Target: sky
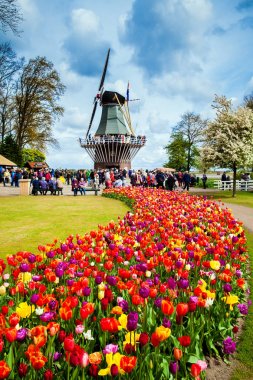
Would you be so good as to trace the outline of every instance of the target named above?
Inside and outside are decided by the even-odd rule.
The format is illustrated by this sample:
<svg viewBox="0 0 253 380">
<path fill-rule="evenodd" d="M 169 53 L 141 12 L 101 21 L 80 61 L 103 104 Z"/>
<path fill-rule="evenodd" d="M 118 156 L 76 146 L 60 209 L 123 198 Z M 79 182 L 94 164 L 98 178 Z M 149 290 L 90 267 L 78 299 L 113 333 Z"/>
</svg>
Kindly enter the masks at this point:
<svg viewBox="0 0 253 380">
<path fill-rule="evenodd" d="M 65 108 L 64 116 L 53 126 L 54 136 L 59 141 L 60 149 L 50 148 L 47 154 L 47 162 L 51 168 L 93 168 L 93 163 L 86 152 L 79 144 L 79 137 L 84 138 L 86 134 L 106 55 L 110 47 L 111 53 L 105 83 L 105 89 L 116 91 L 125 96 L 128 80 L 130 84 L 130 98 L 137 98 L 141 100 L 129 103 L 132 122 L 136 135 L 145 135 L 147 139 L 146 146 L 140 150 L 132 163 L 132 167 L 137 168 L 150 169 L 163 166 L 167 159 L 165 147 L 169 140 L 172 128 L 178 123 L 185 112 L 199 113 L 203 118 L 213 119 L 214 115 L 211 105 L 215 95 L 224 95 L 232 100 L 235 106 L 242 104 L 244 96 L 253 93 L 253 0 L 96 0 L 18 0 L 24 20 L 21 25 L 22 32 L 19 38 L 10 33 L 0 37 L 9 41 L 19 57 L 24 56 L 27 61 L 38 56 L 44 56 L 53 63 L 66 87 L 66 91 L 60 102 Z M 95 133 L 100 120 L 102 108 L 98 107 L 91 132 Z"/>
</svg>

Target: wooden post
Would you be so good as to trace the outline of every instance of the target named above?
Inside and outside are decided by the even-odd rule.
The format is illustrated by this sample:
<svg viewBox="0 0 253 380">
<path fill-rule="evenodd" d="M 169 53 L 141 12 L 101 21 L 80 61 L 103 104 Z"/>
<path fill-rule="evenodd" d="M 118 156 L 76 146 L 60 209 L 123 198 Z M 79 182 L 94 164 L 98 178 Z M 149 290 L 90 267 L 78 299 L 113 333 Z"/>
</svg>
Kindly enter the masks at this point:
<svg viewBox="0 0 253 380">
<path fill-rule="evenodd" d="M 20 195 L 24 195 L 26 196 L 30 194 L 30 179 L 20 179 L 19 182 L 20 191 Z"/>
</svg>

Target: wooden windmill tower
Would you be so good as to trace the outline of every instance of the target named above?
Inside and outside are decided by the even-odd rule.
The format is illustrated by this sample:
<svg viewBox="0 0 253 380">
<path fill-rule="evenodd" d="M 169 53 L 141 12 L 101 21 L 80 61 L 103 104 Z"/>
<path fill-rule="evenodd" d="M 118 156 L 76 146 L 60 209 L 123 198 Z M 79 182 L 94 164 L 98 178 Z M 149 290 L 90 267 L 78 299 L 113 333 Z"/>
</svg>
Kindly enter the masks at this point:
<svg viewBox="0 0 253 380">
<path fill-rule="evenodd" d="M 131 162 L 140 149 L 145 145 L 146 140 L 145 136 L 136 136 L 132 128 L 128 104 L 129 99 L 114 91 L 104 91 L 103 87 L 109 60 L 110 50 L 109 48 L 107 55 L 97 95 L 94 100 L 94 104 L 92 113 L 85 139 L 80 139 L 80 144 L 87 152 L 94 162 L 94 169 L 116 168 L 121 169 L 126 168 L 131 168 Z M 99 102 L 102 107 L 102 112 L 100 122 L 94 136 L 90 133 L 98 102 Z"/>
</svg>

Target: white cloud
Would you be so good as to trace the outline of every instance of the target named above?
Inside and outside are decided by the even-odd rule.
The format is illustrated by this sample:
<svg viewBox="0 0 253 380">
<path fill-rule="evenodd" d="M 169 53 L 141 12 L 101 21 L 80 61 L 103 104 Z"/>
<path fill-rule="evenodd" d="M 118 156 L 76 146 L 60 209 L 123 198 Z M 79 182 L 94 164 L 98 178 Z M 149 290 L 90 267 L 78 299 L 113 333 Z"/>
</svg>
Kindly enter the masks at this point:
<svg viewBox="0 0 253 380">
<path fill-rule="evenodd" d="M 85 36 L 88 34 L 93 33 L 97 33 L 99 30 L 99 18 L 93 11 L 86 9 L 83 8 L 73 9 L 71 16 L 73 30 L 77 33 L 83 35 L 81 36 Z"/>
</svg>

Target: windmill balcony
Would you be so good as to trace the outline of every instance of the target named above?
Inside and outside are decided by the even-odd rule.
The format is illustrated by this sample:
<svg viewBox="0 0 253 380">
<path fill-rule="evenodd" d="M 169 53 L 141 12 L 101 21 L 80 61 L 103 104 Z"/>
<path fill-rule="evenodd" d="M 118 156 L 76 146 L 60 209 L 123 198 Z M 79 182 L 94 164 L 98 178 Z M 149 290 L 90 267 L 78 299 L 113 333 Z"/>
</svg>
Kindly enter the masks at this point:
<svg viewBox="0 0 253 380">
<path fill-rule="evenodd" d="M 116 135 L 118 136 L 110 135 L 97 135 L 93 136 L 89 136 L 85 139 L 79 139 L 80 141 L 80 146 L 85 147 L 100 144 L 112 143 L 127 144 L 144 146 L 146 142 L 146 136 L 142 136 L 124 135 Z"/>
<path fill-rule="evenodd" d="M 93 138 L 90 134 L 86 139 L 80 139 L 80 144 L 86 151 L 94 162 L 94 168 L 102 168 L 113 167 L 124 168 L 124 167 L 131 168 L 131 161 L 142 147 L 145 145 L 146 140 L 146 136 L 121 135 L 94 135 Z"/>
</svg>

